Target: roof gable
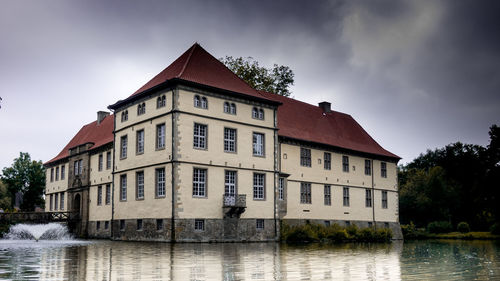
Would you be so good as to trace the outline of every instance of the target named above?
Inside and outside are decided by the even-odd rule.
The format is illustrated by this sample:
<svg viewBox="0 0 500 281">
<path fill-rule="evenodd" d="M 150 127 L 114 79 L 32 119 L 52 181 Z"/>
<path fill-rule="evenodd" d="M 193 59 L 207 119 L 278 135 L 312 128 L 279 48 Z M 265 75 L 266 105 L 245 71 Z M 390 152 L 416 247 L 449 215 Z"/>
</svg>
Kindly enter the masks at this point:
<svg viewBox="0 0 500 281">
<path fill-rule="evenodd" d="M 337 147 L 391 158 L 400 159 L 400 157 L 384 149 L 349 115 L 344 113 L 333 111 L 326 113 L 319 107 L 293 99 L 278 95 L 261 91 L 262 94 L 283 104 L 278 107 L 278 118 L 279 136 L 318 143 Z"/>
<path fill-rule="evenodd" d="M 57 156 L 50 160 L 44 164 L 49 164 L 58 160 L 64 159 L 69 156 L 69 149 L 86 143 L 95 143 L 90 149 L 91 150 L 98 148 L 109 143 L 113 142 L 114 119 L 114 115 L 110 115 L 105 117 L 99 124 L 95 121 L 83 126 L 78 132 Z"/>
<path fill-rule="evenodd" d="M 210 54 L 197 43 L 196 43 L 185 52 L 171 64 L 143 86 L 134 93 L 131 97 L 153 88 L 172 79 L 179 79 L 229 91 L 235 92 L 261 99 L 267 100 L 267 98 L 254 89 L 230 70 L 221 62 Z"/>
</svg>

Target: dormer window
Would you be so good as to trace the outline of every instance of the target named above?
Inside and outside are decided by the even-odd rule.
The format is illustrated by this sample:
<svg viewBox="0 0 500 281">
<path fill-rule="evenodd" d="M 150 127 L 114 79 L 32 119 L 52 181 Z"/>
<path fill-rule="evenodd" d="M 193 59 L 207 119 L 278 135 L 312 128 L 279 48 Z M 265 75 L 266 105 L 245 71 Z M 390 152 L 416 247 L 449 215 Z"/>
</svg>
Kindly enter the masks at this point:
<svg viewBox="0 0 500 281">
<path fill-rule="evenodd" d="M 124 110 L 126 111 L 122 111 L 121 118 L 121 122 L 124 122 L 128 120 L 128 110 Z"/>
<path fill-rule="evenodd" d="M 195 95 L 194 100 L 194 106 L 199 108 L 206 109 L 208 108 L 208 102 L 206 97 L 200 97 L 199 95 Z"/>
<path fill-rule="evenodd" d="M 259 109 L 255 107 L 252 110 L 252 118 L 257 119 L 264 120 L 264 113 L 263 109 Z"/>
<path fill-rule="evenodd" d="M 146 113 L 146 106 L 144 102 L 139 104 L 138 103 L 137 111 L 137 115 L 141 115 Z"/>
<path fill-rule="evenodd" d="M 236 105 L 233 103 L 230 104 L 229 102 L 225 102 L 224 105 L 224 113 L 232 114 L 235 115 L 236 113 Z"/>
<path fill-rule="evenodd" d="M 160 96 L 157 99 L 157 108 L 165 107 L 166 103 L 166 96 L 164 95 Z"/>
</svg>

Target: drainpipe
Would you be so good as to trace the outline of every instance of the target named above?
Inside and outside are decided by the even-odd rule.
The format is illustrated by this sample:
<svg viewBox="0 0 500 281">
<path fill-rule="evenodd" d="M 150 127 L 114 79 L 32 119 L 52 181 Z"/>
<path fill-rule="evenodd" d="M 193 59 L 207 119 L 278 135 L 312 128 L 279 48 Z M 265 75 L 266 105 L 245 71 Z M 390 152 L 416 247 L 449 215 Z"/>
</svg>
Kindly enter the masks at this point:
<svg viewBox="0 0 500 281">
<path fill-rule="evenodd" d="M 114 202 L 115 202 L 114 198 L 115 190 L 115 172 L 116 160 L 115 162 L 116 156 L 115 150 L 116 144 L 116 115 L 114 111 L 113 112 L 114 116 L 113 139 L 112 153 L 113 157 L 112 166 L 112 174 L 111 195 L 111 206 L 112 210 L 111 217 L 111 231 L 110 236 L 111 240 L 114 240 L 114 214 L 115 206 Z"/>
<path fill-rule="evenodd" d="M 174 127 L 176 124 L 175 119 L 176 112 L 175 99 L 176 95 L 174 90 L 172 90 L 172 104 L 171 127 L 171 132 L 172 136 L 171 141 L 171 152 L 172 156 L 171 173 L 171 242 L 175 242 L 175 186 L 174 174 L 175 176 L 174 166 L 177 160 L 177 156 L 175 152 L 175 144 Z"/>
<path fill-rule="evenodd" d="M 372 221 L 374 226 L 376 227 L 375 216 L 375 197 L 374 180 L 374 166 L 373 159 L 370 159 L 371 165 L 370 170 L 371 168 L 371 178 L 372 196 Z"/>
</svg>

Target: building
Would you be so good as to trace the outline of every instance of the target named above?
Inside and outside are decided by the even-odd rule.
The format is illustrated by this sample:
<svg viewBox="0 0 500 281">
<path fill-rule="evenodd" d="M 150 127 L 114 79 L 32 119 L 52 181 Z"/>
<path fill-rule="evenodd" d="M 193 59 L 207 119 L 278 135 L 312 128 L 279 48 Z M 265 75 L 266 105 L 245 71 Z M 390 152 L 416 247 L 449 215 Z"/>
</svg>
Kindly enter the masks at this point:
<svg viewBox="0 0 500 281">
<path fill-rule="evenodd" d="M 77 230 L 81 235 L 122 240 L 169 241 L 270 241 L 279 238 L 280 223 L 312 223 L 386 227 L 392 228 L 396 238 L 401 237 L 398 219 L 398 195 L 396 166 L 400 158 L 384 149 L 349 115 L 332 110 L 329 102 L 323 102 L 316 106 L 251 88 L 199 45 L 195 44 L 168 67 L 130 96 L 108 107 L 114 113 L 98 112 L 97 120 L 83 127 L 58 156 L 44 164 L 47 168 L 46 211 L 70 210 L 80 212 L 81 222 Z"/>
</svg>

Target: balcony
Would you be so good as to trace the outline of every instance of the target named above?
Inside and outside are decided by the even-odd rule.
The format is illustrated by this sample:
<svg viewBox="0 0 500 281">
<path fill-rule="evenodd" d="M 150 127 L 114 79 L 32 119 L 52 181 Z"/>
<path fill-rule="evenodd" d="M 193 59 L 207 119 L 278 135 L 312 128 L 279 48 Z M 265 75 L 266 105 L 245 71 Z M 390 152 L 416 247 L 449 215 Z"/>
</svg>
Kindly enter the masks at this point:
<svg viewBox="0 0 500 281">
<path fill-rule="evenodd" d="M 247 195 L 243 194 L 241 195 L 237 195 L 233 196 L 229 195 L 223 195 L 223 209 L 224 217 L 227 218 L 235 218 L 233 217 L 239 218 L 241 214 L 245 211 L 246 207 L 246 196 Z"/>
</svg>

